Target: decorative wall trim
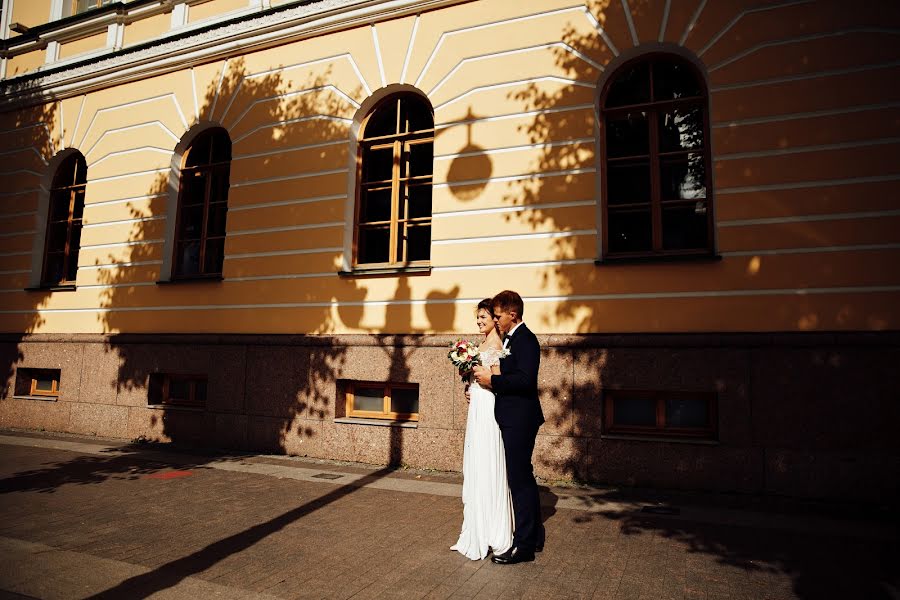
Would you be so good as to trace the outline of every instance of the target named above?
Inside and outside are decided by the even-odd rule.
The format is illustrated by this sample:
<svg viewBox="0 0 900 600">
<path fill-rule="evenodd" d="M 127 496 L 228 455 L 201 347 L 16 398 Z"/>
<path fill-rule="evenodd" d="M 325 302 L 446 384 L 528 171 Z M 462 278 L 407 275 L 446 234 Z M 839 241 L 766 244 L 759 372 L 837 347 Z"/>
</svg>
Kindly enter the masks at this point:
<svg viewBox="0 0 900 600">
<path fill-rule="evenodd" d="M 292 4 L 251 13 L 190 31 L 176 30 L 157 40 L 112 52 L 86 61 L 72 63 L 61 69 L 57 66 L 11 79 L 0 84 L 0 95 L 8 104 L 17 105 L 39 104 L 50 98 L 62 98 L 199 65 L 357 26 L 368 25 L 376 21 L 398 18 L 469 1 L 460 0 L 319 0 Z"/>
</svg>

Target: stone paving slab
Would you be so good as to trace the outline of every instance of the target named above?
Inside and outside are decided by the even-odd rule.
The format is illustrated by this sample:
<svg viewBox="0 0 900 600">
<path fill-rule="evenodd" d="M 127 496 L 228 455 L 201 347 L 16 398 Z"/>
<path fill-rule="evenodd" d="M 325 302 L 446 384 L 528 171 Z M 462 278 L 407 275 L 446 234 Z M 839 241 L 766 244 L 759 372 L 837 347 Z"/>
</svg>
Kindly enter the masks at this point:
<svg viewBox="0 0 900 600">
<path fill-rule="evenodd" d="M 281 457 L 143 449 L 111 441 L 0 432 L 0 598 L 399 598 L 653 598 L 785 598 L 897 598 L 898 541 L 895 522 L 741 510 L 735 506 L 685 504 L 659 514 L 642 512 L 662 497 L 613 499 L 602 489 L 545 488 L 543 509 L 548 536 L 545 551 L 532 563 L 509 567 L 469 560 L 449 550 L 462 523 L 458 476 L 409 472 Z M 339 474 L 337 479 L 315 478 L 320 473 Z"/>
</svg>

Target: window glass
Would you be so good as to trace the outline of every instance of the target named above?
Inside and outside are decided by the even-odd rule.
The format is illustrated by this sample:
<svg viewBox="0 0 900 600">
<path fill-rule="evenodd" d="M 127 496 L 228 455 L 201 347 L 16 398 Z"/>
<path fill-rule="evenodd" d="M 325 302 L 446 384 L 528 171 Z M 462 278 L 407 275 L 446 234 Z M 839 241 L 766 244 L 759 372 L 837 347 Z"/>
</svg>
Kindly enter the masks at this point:
<svg viewBox="0 0 900 600">
<path fill-rule="evenodd" d="M 644 398 L 622 397 L 614 399 L 614 404 L 613 408 L 615 417 L 615 424 L 620 425 L 656 427 L 656 402 L 651 398 Z"/>
<path fill-rule="evenodd" d="M 371 138 L 397 134 L 397 111 L 398 101 L 394 99 L 387 101 L 380 105 L 368 120 L 364 129 L 364 134 L 365 138 Z"/>
<path fill-rule="evenodd" d="M 647 116 L 647 112 L 631 112 L 621 116 L 617 115 L 607 121 L 606 134 L 606 149 L 607 157 L 612 158 L 638 156 L 644 156 L 649 154 L 649 134 Z"/>
<path fill-rule="evenodd" d="M 609 248 L 611 252 L 638 252 L 652 249 L 651 228 L 651 215 L 649 210 L 629 210 L 627 211 L 617 211 L 609 213 L 609 226 L 611 233 L 609 240 Z"/>
<path fill-rule="evenodd" d="M 393 145 L 387 147 L 369 148 L 365 153 L 364 164 L 364 182 L 378 182 L 391 181 L 393 174 Z"/>
<path fill-rule="evenodd" d="M 64 159 L 60 164 L 54 176 L 49 196 L 48 219 L 45 237 L 44 257 L 41 284 L 45 286 L 74 283 L 76 279 L 81 232 L 81 225 L 85 202 L 86 164 L 82 155 L 76 152 Z"/>
<path fill-rule="evenodd" d="M 644 61 L 628 68 L 616 77 L 609 90 L 606 103 L 607 108 L 650 102 L 650 92 L 650 81 L 649 64 Z"/>
<path fill-rule="evenodd" d="M 369 118 L 365 126 L 365 138 L 379 137 L 378 142 L 362 143 L 359 177 L 359 202 L 356 213 L 356 243 L 354 264 L 390 267 L 400 267 L 412 261 L 423 262 L 430 260 L 430 230 L 433 165 L 433 116 L 430 106 L 425 99 L 413 95 L 403 94 L 383 102 Z M 408 223 L 408 219 L 415 219 L 416 223 Z"/>
<path fill-rule="evenodd" d="M 690 154 L 681 156 L 665 157 L 660 160 L 660 191 L 662 200 L 681 199 L 697 199 L 706 197 L 706 189 L 705 184 L 706 178 L 704 158 L 701 154 Z"/>
<path fill-rule="evenodd" d="M 684 397 L 680 398 L 665 398 L 665 413 L 666 425 L 671 427 L 696 428 L 706 427 L 709 421 L 708 406 L 706 400 L 699 398 L 691 398 Z"/>
<path fill-rule="evenodd" d="M 713 241 L 709 182 L 705 90 L 693 66 L 678 57 L 654 54 L 627 64 L 613 74 L 604 93 L 602 111 L 604 158 L 601 182 L 606 213 L 602 228 L 604 254 L 612 257 L 621 254 L 650 257 L 669 253 L 696 254 L 712 252 Z M 628 108 L 639 103 L 639 108 Z"/>
<path fill-rule="evenodd" d="M 376 388 L 356 387 L 354 400 L 355 410 L 370 412 L 383 412 L 384 404 L 384 391 L 383 387 Z"/>
<path fill-rule="evenodd" d="M 194 139 L 184 154 L 180 185 L 178 222 L 176 236 L 173 277 L 178 278 L 208 277 L 221 274 L 224 260 L 224 238 L 227 226 L 227 203 L 230 171 L 231 141 L 224 129 L 214 128 L 202 132 Z"/>
<path fill-rule="evenodd" d="M 403 414 L 413 414 L 419 412 L 418 388 L 404 388 L 396 387 L 392 390 L 391 401 L 391 410 L 396 413 Z"/>
<path fill-rule="evenodd" d="M 668 152 L 698 148 L 703 146 L 703 123 L 702 112 L 698 106 L 684 109 L 675 109 L 659 113 L 659 130 L 660 152 Z"/>
<path fill-rule="evenodd" d="M 696 77 L 694 69 L 683 63 L 672 61 L 660 61 L 653 64 L 653 80 L 654 100 L 658 101 L 696 97 L 702 94 L 702 88 Z"/>
<path fill-rule="evenodd" d="M 708 241 L 707 218 L 704 201 L 699 201 L 688 205 L 664 208 L 662 213 L 663 243 L 664 248 L 668 250 L 682 250 L 706 246 Z"/>
<path fill-rule="evenodd" d="M 372 227 L 360 228 L 359 233 L 359 263 L 384 263 L 388 262 L 390 254 L 390 228 L 386 226 L 382 227 Z"/>
</svg>

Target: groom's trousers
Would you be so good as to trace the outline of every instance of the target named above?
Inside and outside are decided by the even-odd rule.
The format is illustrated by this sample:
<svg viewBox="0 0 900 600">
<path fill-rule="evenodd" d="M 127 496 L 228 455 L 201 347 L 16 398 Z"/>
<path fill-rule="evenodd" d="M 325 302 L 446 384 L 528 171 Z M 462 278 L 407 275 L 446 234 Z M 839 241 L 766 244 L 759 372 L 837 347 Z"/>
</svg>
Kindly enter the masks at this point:
<svg viewBox="0 0 900 600">
<path fill-rule="evenodd" d="M 542 525 L 538 487 L 533 472 L 532 457 L 538 426 L 500 427 L 504 444 L 508 482 L 512 498 L 515 521 L 513 544 L 523 550 L 534 551 L 541 536 Z"/>
</svg>

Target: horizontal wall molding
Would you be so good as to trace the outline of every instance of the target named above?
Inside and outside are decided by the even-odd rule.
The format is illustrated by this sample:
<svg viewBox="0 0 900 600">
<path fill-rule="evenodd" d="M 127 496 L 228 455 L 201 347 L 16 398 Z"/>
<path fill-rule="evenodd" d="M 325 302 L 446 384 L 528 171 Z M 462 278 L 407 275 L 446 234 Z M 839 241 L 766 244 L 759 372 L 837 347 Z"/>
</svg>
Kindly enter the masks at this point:
<svg viewBox="0 0 900 600">
<path fill-rule="evenodd" d="M 774 115 L 742 119 L 728 120 L 712 123 L 711 128 L 718 129 L 772 123 L 794 120 L 810 119 L 872 111 L 900 108 L 900 102 L 890 102 L 853 106 L 831 109 Z"/>
<path fill-rule="evenodd" d="M 50 314 L 150 312 L 237 310 L 361 307 L 416 306 L 451 304 L 474 306 L 483 298 L 438 298 L 434 299 L 397 299 L 354 301 L 335 301 L 279 303 L 222 304 L 153 306 L 72 308 L 57 309 L 0 310 L 0 314 Z M 553 303 L 634 300 L 776 296 L 793 296 L 851 294 L 900 293 L 900 285 L 882 286 L 853 286 L 818 288 L 791 288 L 668 292 L 569 295 L 563 296 L 540 296 L 522 297 L 526 303 Z"/>
<path fill-rule="evenodd" d="M 189 334 L 154 333 L 92 334 L 69 334 L 47 333 L 15 334 L 0 333 L 0 343 L 47 343 L 100 344 L 113 347 L 126 344 L 294 346 L 331 347 L 373 346 L 378 347 L 426 347 L 445 348 L 459 339 L 459 334 Z M 669 347 L 731 347 L 742 349 L 757 347 L 787 347 L 892 346 L 900 345 L 900 332 L 892 331 L 877 332 L 859 331 L 840 332 L 782 332 L 748 333 L 744 332 L 692 333 L 561 334 L 537 334 L 541 344 L 544 348 Z"/>
<path fill-rule="evenodd" d="M 896 210 L 874 211 L 843 213 L 836 213 L 816 215 L 808 215 L 789 217 L 780 217 L 734 220 L 720 221 L 717 223 L 719 227 L 735 227 L 759 225 L 772 224 L 780 224 L 804 222 L 813 222 L 854 219 L 890 217 L 900 216 L 900 209 Z"/>
</svg>

